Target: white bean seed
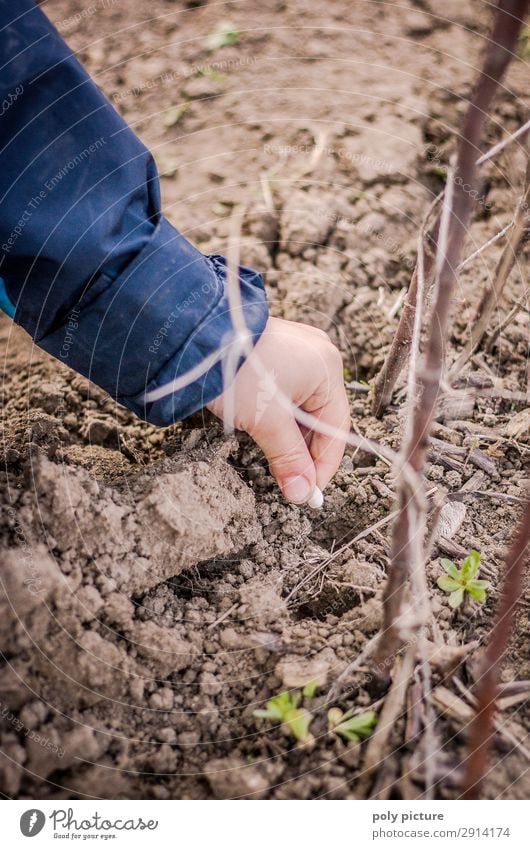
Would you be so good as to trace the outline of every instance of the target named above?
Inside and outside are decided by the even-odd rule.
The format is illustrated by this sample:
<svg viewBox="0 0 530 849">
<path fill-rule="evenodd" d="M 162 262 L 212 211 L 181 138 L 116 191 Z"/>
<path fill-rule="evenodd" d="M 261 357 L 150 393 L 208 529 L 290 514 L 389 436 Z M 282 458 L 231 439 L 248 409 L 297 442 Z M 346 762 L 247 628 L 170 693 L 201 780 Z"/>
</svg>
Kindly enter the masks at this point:
<svg viewBox="0 0 530 849">
<path fill-rule="evenodd" d="M 323 506 L 324 498 L 322 491 L 317 487 L 315 487 L 311 496 L 308 502 L 307 501 L 308 506 L 314 509 L 319 509 Z"/>
</svg>

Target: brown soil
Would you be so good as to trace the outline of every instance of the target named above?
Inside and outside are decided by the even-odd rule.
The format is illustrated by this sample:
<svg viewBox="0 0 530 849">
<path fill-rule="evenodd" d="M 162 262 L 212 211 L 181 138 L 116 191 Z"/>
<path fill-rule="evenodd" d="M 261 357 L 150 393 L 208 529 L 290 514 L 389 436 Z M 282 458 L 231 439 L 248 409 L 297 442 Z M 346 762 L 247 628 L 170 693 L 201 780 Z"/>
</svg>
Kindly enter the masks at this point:
<svg viewBox="0 0 530 849">
<path fill-rule="evenodd" d="M 0 322 L 4 355 L 2 574 L 0 629 L 2 636 L 0 789 L 7 798 L 356 798 L 370 793 L 410 799 L 423 793 L 423 752 L 404 716 L 395 724 L 388 755 L 371 783 L 362 779 L 363 748 L 326 733 L 322 707 L 326 691 L 379 627 L 381 590 L 388 561 L 388 526 L 351 541 L 392 510 L 392 471 L 364 454 L 348 451 L 320 513 L 284 504 L 257 448 L 243 434 L 228 440 L 205 413 L 163 431 L 138 421 L 96 388 L 35 348 L 25 334 L 3 317 Z M 347 382 L 371 380 L 380 366 L 397 324 L 394 306 L 409 277 L 421 215 L 442 181 L 488 25 L 488 4 L 464 0 L 436 3 L 320 2 L 269 0 L 215 4 L 121 0 L 82 14 L 74 0 L 52 0 L 45 7 L 92 74 L 154 153 L 160 166 L 166 214 L 205 251 L 224 251 L 231 208 L 242 200 L 249 203 L 241 259 L 265 272 L 272 312 L 325 328 L 343 351 Z M 477 640 L 454 671 L 433 662 L 435 680 L 466 701 L 492 615 L 505 547 L 512 536 L 528 466 L 528 412 L 508 394 L 525 389 L 528 350 L 528 314 L 525 303 L 488 354 L 482 350 L 471 366 L 474 383 L 500 379 L 506 398 L 481 397 L 440 414 L 436 435 L 466 450 L 432 456 L 427 478 L 437 490 L 456 494 L 465 485 L 497 496 L 467 496 L 445 511 L 445 538 L 439 538 L 427 570 L 439 632 L 449 647 Z M 517 144 L 484 169 L 484 192 L 469 239 L 469 253 L 508 223 L 520 189 L 524 158 Z M 524 701 L 503 710 L 502 720 L 511 737 L 499 736 L 485 790 L 486 797 L 528 798 L 528 751 L 521 744 L 530 728 L 529 709 Z M 440 555 L 478 548 L 493 587 L 486 604 L 454 619 L 437 584 Z M 272 695 L 315 679 L 320 687 L 308 705 L 315 716 L 312 739 L 301 745 L 252 713 Z M 437 796 L 455 798 L 465 739 L 465 724 L 437 703 Z M 476 303 L 502 249 L 500 241 L 464 271 L 455 309 L 453 351 L 461 350 Z M 528 118 L 527 69 L 516 61 L 497 104 L 487 141 L 493 143 Z M 379 422 L 370 416 L 368 395 L 351 390 L 352 419 L 358 431 L 394 447 L 400 439 L 398 405 Z M 504 672 L 505 681 L 530 678 L 527 596 L 518 613 L 517 631 Z M 236 44 L 210 54 L 203 41 L 218 21 L 228 19 L 242 32 Z M 337 702 L 344 708 L 379 703 L 367 677 L 359 674 Z M 494 319 L 499 322 L 523 294 L 527 259 L 521 258 Z M 472 465 L 473 447 L 487 460 L 485 472 Z M 260 180 L 270 187 L 273 208 L 267 205 Z M 171 125 L 182 102 L 187 111 Z"/>
</svg>

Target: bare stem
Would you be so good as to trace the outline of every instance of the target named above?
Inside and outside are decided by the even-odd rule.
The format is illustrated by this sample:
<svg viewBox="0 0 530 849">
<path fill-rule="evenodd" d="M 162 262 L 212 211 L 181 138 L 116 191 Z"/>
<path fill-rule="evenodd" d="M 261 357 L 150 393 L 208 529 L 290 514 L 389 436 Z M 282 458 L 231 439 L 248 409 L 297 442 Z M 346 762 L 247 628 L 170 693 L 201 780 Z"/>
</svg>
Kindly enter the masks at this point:
<svg viewBox="0 0 530 849">
<path fill-rule="evenodd" d="M 488 327 L 493 310 L 500 299 L 506 283 L 516 261 L 518 255 L 528 235 L 530 224 L 530 157 L 527 162 L 524 190 L 518 205 L 512 226 L 508 234 L 507 241 L 498 263 L 490 286 L 486 287 L 483 293 L 474 318 L 471 324 L 470 338 L 466 347 L 457 358 L 450 370 L 449 379 L 454 378 L 479 346 Z"/>
<path fill-rule="evenodd" d="M 513 630 L 515 609 L 522 596 L 524 568 L 528 560 L 528 548 L 530 541 L 530 498 L 526 504 L 515 539 L 510 549 L 506 560 L 502 591 L 496 618 L 483 659 L 483 668 L 476 691 L 477 706 L 475 715 L 470 728 L 469 753 L 465 762 L 465 774 L 463 784 L 463 798 L 468 799 L 478 798 L 487 766 L 489 750 L 495 733 L 494 721 L 495 713 L 495 702 L 499 691 L 500 673 L 503 659 Z"/>
<path fill-rule="evenodd" d="M 377 377 L 374 386 L 374 394 L 372 402 L 372 414 L 380 418 L 390 402 L 396 382 L 408 357 L 412 336 L 412 331 L 417 301 L 417 269 L 415 267 L 396 332 L 382 368 Z M 523 21 L 528 11 L 528 3 L 507 2 L 499 1 L 497 14 L 512 18 L 511 23 L 517 27 L 517 37 Z M 530 121 L 527 121 L 514 133 L 488 150 L 476 160 L 476 165 L 480 165 L 494 157 L 509 144 L 527 133 L 530 128 Z M 429 282 L 432 266 L 432 253 L 428 250 L 429 244 L 436 244 L 439 218 L 428 231 L 424 223 L 421 232 L 425 234 L 425 276 Z M 505 44 L 492 42 L 489 52 L 492 56 L 495 51 L 500 55 L 504 50 L 511 54 L 515 45 L 510 48 Z M 507 65 L 512 55 L 505 56 Z M 435 199 L 433 207 L 441 197 Z M 464 262 L 466 264 L 470 260 L 469 256 Z"/>
<path fill-rule="evenodd" d="M 374 393 L 372 403 L 372 412 L 376 417 L 380 418 L 390 402 L 393 390 L 396 382 L 408 357 L 413 336 L 414 324 L 418 299 L 418 263 L 416 263 L 406 298 L 401 313 L 398 326 L 383 366 L 376 379 L 374 386 Z M 423 248 L 423 275 L 427 283 L 430 279 L 434 261 L 434 252 L 433 248 L 436 243 L 438 232 L 439 218 L 427 232 L 428 213 L 422 226 L 420 237 Z M 440 194 L 433 203 L 432 210 L 441 198 Z M 427 286 L 425 286 L 424 299 L 426 295 Z"/>
<path fill-rule="evenodd" d="M 485 122 L 494 94 L 513 54 L 522 22 L 528 9 L 529 0 L 500 0 L 495 16 L 492 37 L 477 84 L 466 114 L 459 142 L 454 173 L 449 176 L 438 231 L 438 248 L 435 260 L 435 297 L 422 366 L 418 372 L 419 401 L 413 416 L 412 426 L 407 426 L 401 455 L 402 463 L 420 475 L 424 466 L 429 440 L 430 431 L 440 394 L 444 365 L 451 301 L 477 191 L 478 176 L 476 162 L 476 152 L 479 147 Z M 393 525 L 390 565 L 384 595 L 383 628 L 375 659 L 377 666 L 393 655 L 403 642 L 402 613 L 406 586 L 413 560 L 414 538 L 424 523 L 419 514 L 412 525 L 409 504 L 413 498 L 419 504 L 418 493 L 413 492 L 402 474 L 398 476 L 398 514 Z"/>
</svg>

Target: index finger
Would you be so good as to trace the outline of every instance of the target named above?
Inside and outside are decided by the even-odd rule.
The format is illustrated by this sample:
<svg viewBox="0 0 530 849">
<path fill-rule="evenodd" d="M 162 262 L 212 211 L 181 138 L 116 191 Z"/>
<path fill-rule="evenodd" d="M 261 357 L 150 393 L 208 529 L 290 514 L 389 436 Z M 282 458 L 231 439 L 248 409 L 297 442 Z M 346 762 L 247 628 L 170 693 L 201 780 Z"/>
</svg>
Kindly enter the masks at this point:
<svg viewBox="0 0 530 849">
<path fill-rule="evenodd" d="M 319 409 L 310 413 L 316 420 L 334 429 L 334 435 L 324 434 L 314 428 L 309 446 L 309 450 L 315 464 L 317 485 L 322 491 L 335 474 L 343 457 L 346 444 L 346 439 L 350 429 L 350 415 L 348 399 L 343 383 L 336 383 L 325 404 Z"/>
</svg>

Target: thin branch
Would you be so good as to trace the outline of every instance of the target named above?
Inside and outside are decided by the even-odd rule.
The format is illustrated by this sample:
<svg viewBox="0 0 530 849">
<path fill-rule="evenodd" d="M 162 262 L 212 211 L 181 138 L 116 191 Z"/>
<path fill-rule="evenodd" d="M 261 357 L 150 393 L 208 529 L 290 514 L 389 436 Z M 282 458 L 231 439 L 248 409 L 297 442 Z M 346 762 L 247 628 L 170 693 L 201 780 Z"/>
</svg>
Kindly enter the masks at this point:
<svg viewBox="0 0 530 849">
<path fill-rule="evenodd" d="M 500 299 L 506 283 L 516 261 L 518 255 L 525 242 L 530 226 L 530 157 L 528 157 L 526 170 L 524 190 L 515 214 L 513 224 L 508 234 L 507 241 L 496 268 L 491 283 L 483 293 L 475 315 L 471 323 L 471 329 L 469 341 L 466 347 L 457 358 L 451 368 L 448 378 L 453 379 L 461 370 L 473 353 L 477 350 L 488 327 L 493 310 Z"/>
<path fill-rule="evenodd" d="M 509 223 L 477 249 L 469 255 L 460 263 L 459 270 L 461 270 L 473 261 L 492 245 L 502 238 L 510 229 L 513 225 L 513 221 L 510 221 Z"/>
<path fill-rule="evenodd" d="M 357 786 L 358 792 L 367 784 L 373 772 L 381 763 L 384 758 L 387 744 L 405 703 L 408 686 L 414 670 L 416 647 L 411 644 L 399 665 L 390 690 L 386 698 L 375 729 L 367 744 L 363 766 L 361 787 Z"/>
<path fill-rule="evenodd" d="M 488 755 L 495 731 L 494 727 L 495 703 L 499 690 L 501 666 L 513 631 L 515 609 L 522 597 L 524 568 L 528 560 L 528 548 L 530 541 L 530 498 L 526 504 L 515 539 L 507 556 L 501 597 L 496 618 L 486 650 L 483 662 L 483 670 L 479 680 L 476 692 L 477 708 L 470 730 L 469 751 L 465 764 L 466 768 L 463 784 L 463 799 L 474 799 L 479 796 L 483 780 L 487 767 Z"/>
<path fill-rule="evenodd" d="M 477 165 L 480 165 L 492 158 L 509 144 L 530 130 L 530 120 L 528 120 L 516 131 L 505 139 L 495 145 L 482 155 L 477 161 Z"/>
<path fill-rule="evenodd" d="M 417 270 L 415 267 L 411 280 L 409 288 L 401 314 L 399 324 L 382 368 L 375 381 L 372 411 L 375 416 L 381 417 L 390 402 L 395 385 L 408 356 L 412 332 L 412 328 L 417 300 Z M 530 119 L 514 133 L 494 146 L 475 161 L 477 167 L 495 156 L 511 142 L 525 134 L 530 128 Z M 427 223 L 431 213 L 442 197 L 442 192 L 434 201 L 420 229 L 424 233 L 425 245 L 436 244 L 439 220 L 436 220 L 431 229 L 427 230 Z M 432 254 L 426 251 L 427 258 L 425 272 L 427 279 L 430 279 L 430 275 L 432 263 Z M 461 265 L 466 265 L 473 257 L 467 257 Z M 527 8 L 522 10 L 521 20 L 526 16 Z M 487 246 L 482 246 L 473 256 L 477 255 Z M 494 239 L 500 238 L 500 233 Z"/>
<path fill-rule="evenodd" d="M 408 356 L 413 333 L 414 321 L 418 299 L 418 263 L 416 263 L 407 295 L 401 313 L 397 329 L 382 368 L 377 377 L 374 386 L 374 394 L 372 402 L 372 411 L 375 416 L 381 417 L 390 401 L 395 384 Z M 423 220 L 420 230 L 420 239 L 422 240 L 424 257 L 423 262 L 423 275 L 429 280 L 434 262 L 434 249 L 438 236 L 439 218 L 429 230 L 428 225 L 432 213 L 442 198 L 444 193 L 440 193 L 433 201 Z"/>
<path fill-rule="evenodd" d="M 491 351 L 496 340 L 502 332 L 511 322 L 515 316 L 521 309 L 524 303 L 529 299 L 530 293 L 530 288 L 527 288 L 506 316 L 494 329 L 489 336 L 485 347 L 487 351 Z"/>
<path fill-rule="evenodd" d="M 326 696 L 324 704 L 327 705 L 332 704 L 340 697 L 344 695 L 341 691 L 341 685 L 357 671 L 362 667 L 364 663 L 371 655 L 377 644 L 380 634 L 376 634 L 366 643 L 361 652 L 353 661 L 351 661 L 332 684 Z"/>
</svg>

